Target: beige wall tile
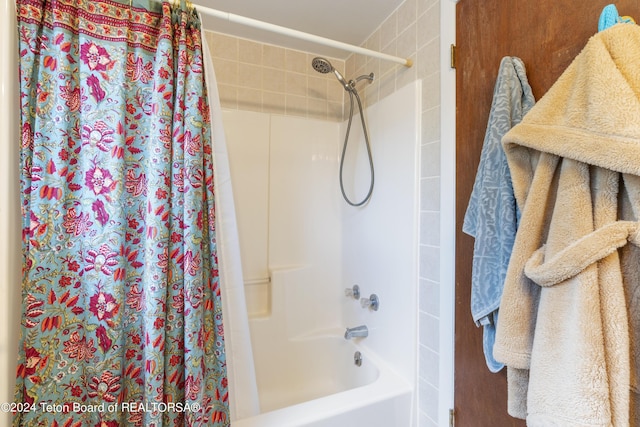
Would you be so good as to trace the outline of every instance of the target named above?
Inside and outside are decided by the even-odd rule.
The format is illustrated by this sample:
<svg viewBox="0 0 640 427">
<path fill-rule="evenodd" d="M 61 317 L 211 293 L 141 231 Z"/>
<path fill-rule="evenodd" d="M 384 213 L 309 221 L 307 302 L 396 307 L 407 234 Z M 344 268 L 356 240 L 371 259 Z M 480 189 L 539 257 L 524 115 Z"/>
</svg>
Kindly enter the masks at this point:
<svg viewBox="0 0 640 427">
<path fill-rule="evenodd" d="M 408 58 L 414 55 L 416 51 L 417 41 L 417 31 L 415 22 L 414 22 L 403 30 L 399 35 L 397 39 L 396 46 L 396 55 L 404 58 Z"/>
<path fill-rule="evenodd" d="M 366 41 L 365 43 L 365 47 L 372 50 L 377 51 L 379 51 L 381 47 L 381 36 L 380 34 L 381 32 L 379 27 Z"/>
<path fill-rule="evenodd" d="M 326 111 L 326 120 L 337 120 L 348 112 L 348 96 L 333 74 L 320 75 L 311 68 L 311 60 L 318 55 L 207 31 L 205 35 L 209 43 L 219 84 L 224 86 L 221 96 L 225 108 L 246 108 L 287 114 L 320 116 Z M 415 79 L 424 79 L 438 72 L 440 60 L 439 49 L 439 0 L 406 0 L 361 45 L 370 49 L 414 60 L 414 66 L 406 69 L 392 62 L 354 54 L 345 61 L 328 58 L 336 68 L 349 80 L 363 74 L 375 73 L 375 80 L 373 84 L 361 82 L 358 88 L 366 105 L 372 105 Z M 434 80 L 424 84 L 424 105 L 430 107 L 439 105 L 439 93 L 434 93 L 434 88 L 440 85 Z M 303 106 L 313 106 L 314 112 L 302 112 Z"/>
<path fill-rule="evenodd" d="M 238 86 L 238 62 L 234 61 L 217 58 L 213 58 L 214 69 L 218 82 L 222 84 L 233 85 Z"/>
<path fill-rule="evenodd" d="M 238 59 L 238 38 L 217 33 L 212 33 L 210 40 L 211 40 L 210 47 L 213 58 L 220 58 L 237 61 Z"/>
<path fill-rule="evenodd" d="M 382 49 L 390 42 L 396 38 L 397 34 L 397 13 L 395 12 L 380 26 L 380 43 Z"/>
<path fill-rule="evenodd" d="M 319 118 L 330 120 L 341 120 L 348 111 L 348 96 L 333 74 L 321 75 L 311 68 L 311 60 L 318 55 L 207 31 L 205 35 L 211 49 L 221 94 L 221 101 L 224 107 Z M 370 49 L 415 60 L 413 68 L 405 68 L 392 62 L 355 54 L 349 56 L 346 61 L 328 58 L 336 69 L 342 73 L 347 80 L 373 72 L 375 76 L 374 83 L 360 82 L 358 88 L 365 105 L 372 105 L 414 80 L 423 78 L 423 107 L 430 109 L 439 105 L 439 94 L 434 89 L 439 87 L 439 18 L 440 2 L 436 0 L 406 0 L 361 45 Z M 429 134 L 430 140 L 437 137 L 432 128 Z"/>
<path fill-rule="evenodd" d="M 398 33 L 401 33 L 404 29 L 409 27 L 411 24 L 415 23 L 417 16 L 417 0 L 406 0 L 398 7 L 397 14 L 397 19 Z"/>
<path fill-rule="evenodd" d="M 423 78 L 439 71 L 440 67 L 440 47 L 439 38 L 436 38 L 421 48 L 418 53 L 417 67 L 419 75 Z"/>
<path fill-rule="evenodd" d="M 440 32 L 440 6 L 439 2 L 437 2 L 425 12 L 427 13 L 422 14 L 418 19 L 417 45 L 418 49 L 439 36 Z"/>
<path fill-rule="evenodd" d="M 283 69 L 273 68 L 263 68 L 262 72 L 263 82 L 263 88 L 265 91 L 278 92 L 284 94 L 285 92 L 285 77 L 286 73 Z"/>
<path fill-rule="evenodd" d="M 418 16 L 422 15 L 423 14 L 428 11 L 428 9 L 435 5 L 439 5 L 440 4 L 440 0 L 417 0 L 418 8 Z"/>
<path fill-rule="evenodd" d="M 263 68 L 259 66 L 255 65 L 247 64 L 240 64 L 239 69 L 239 78 L 238 85 L 243 87 L 255 89 L 262 90 L 263 82 Z"/>
<path fill-rule="evenodd" d="M 263 66 L 284 69 L 285 67 L 285 49 L 281 47 L 270 45 L 265 44 L 262 49 L 263 61 Z"/>
<path fill-rule="evenodd" d="M 423 87 L 422 105 L 423 111 L 437 107 L 440 105 L 440 73 L 436 72 L 424 78 L 422 83 Z"/>
<path fill-rule="evenodd" d="M 385 75 L 388 73 L 393 72 L 399 65 L 389 61 L 381 61 L 380 66 L 380 74 Z M 396 46 L 398 40 L 394 39 L 383 48 L 381 52 L 392 55 L 396 55 Z"/>
<path fill-rule="evenodd" d="M 364 95 L 365 105 L 369 106 L 373 105 L 379 101 L 380 81 L 376 78 L 373 83 L 367 84 L 364 88 Z"/>
<path fill-rule="evenodd" d="M 332 74 L 324 75 L 317 73 L 311 66 L 311 61 L 316 55 L 213 32 L 204 31 L 212 54 L 218 84 L 220 88 L 222 107 L 230 109 L 243 109 L 280 114 L 292 114 L 298 116 L 311 116 L 325 120 L 340 121 L 345 92 Z M 345 61 L 332 58 L 328 58 L 334 66 L 344 74 Z M 310 107 L 314 111 L 305 111 Z"/>
<path fill-rule="evenodd" d="M 345 71 L 346 75 L 355 75 L 356 70 L 355 65 L 355 59 L 356 55 L 351 54 L 345 62 Z"/>
<path fill-rule="evenodd" d="M 437 106 L 424 111 L 422 115 L 422 135 L 421 139 L 423 144 L 439 141 L 440 139 L 440 106 Z"/>
<path fill-rule="evenodd" d="M 237 98 L 238 96 L 237 91 L 237 87 L 218 83 L 218 89 L 220 98 L 221 106 L 228 109 L 238 109 L 238 105 Z"/>
<path fill-rule="evenodd" d="M 327 91 L 327 99 L 331 102 L 344 102 L 348 98 L 342 85 L 335 79 L 333 75 L 332 75 L 328 82 Z"/>
<path fill-rule="evenodd" d="M 363 74 L 367 74 L 374 73 L 374 82 L 380 75 L 380 64 L 383 61 L 377 58 L 368 58 L 367 62 L 365 66 L 365 73 Z"/>
<path fill-rule="evenodd" d="M 308 76 L 308 96 L 311 98 L 321 99 L 325 101 L 325 104 L 328 97 L 328 80 L 324 76 L 320 77 Z"/>
<path fill-rule="evenodd" d="M 262 110 L 262 91 L 255 89 L 248 88 L 244 87 L 238 87 L 238 109 L 245 110 L 261 112 Z"/>
<path fill-rule="evenodd" d="M 310 61 L 307 60 L 307 54 L 296 50 L 286 49 L 285 52 L 285 65 L 287 70 L 299 73 L 307 73 L 311 68 Z"/>
<path fill-rule="evenodd" d="M 264 45 L 260 43 L 248 40 L 243 39 L 239 39 L 238 43 L 239 53 L 239 61 L 242 62 L 258 65 L 262 65 L 263 61 L 263 54 L 262 50 Z"/>
<path fill-rule="evenodd" d="M 285 90 L 287 94 L 297 95 L 306 97 L 308 88 L 307 81 L 307 75 L 286 71 Z"/>
<path fill-rule="evenodd" d="M 364 74 L 364 68 L 366 64 L 368 57 L 360 54 L 356 55 L 355 67 L 356 71 L 355 74 L 356 75 Z M 347 80 L 348 80 L 352 77 L 348 75 Z"/>
</svg>

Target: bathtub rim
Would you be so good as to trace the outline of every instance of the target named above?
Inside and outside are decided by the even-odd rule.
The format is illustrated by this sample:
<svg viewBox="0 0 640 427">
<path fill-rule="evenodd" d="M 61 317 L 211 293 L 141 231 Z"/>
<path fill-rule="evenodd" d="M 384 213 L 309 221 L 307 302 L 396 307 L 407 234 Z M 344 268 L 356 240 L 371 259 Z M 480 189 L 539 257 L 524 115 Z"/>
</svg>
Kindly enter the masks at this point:
<svg viewBox="0 0 640 427">
<path fill-rule="evenodd" d="M 232 421 L 232 427 L 300 427 L 367 406 L 406 395 L 411 396 L 415 391 L 411 384 L 406 381 L 364 344 L 354 343 L 354 347 L 361 352 L 366 360 L 374 364 L 378 371 L 378 378 L 371 383 L 361 386 L 290 406 L 261 413 L 255 416 Z"/>
</svg>

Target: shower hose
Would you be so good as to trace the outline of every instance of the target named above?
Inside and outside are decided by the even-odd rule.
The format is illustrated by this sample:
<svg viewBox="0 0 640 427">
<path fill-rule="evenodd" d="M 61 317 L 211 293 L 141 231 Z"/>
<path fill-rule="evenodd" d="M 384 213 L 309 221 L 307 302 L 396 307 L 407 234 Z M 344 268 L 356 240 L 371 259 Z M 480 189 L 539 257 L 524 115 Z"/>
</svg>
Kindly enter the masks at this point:
<svg viewBox="0 0 640 427">
<path fill-rule="evenodd" d="M 345 201 L 350 205 L 356 207 L 364 205 L 371 197 L 374 185 L 374 169 L 371 150 L 368 133 L 365 121 L 361 100 L 355 88 L 355 82 L 350 82 L 351 87 L 348 91 L 350 98 L 350 107 L 349 118 L 341 156 L 339 178 L 342 195 Z M 352 202 L 346 194 L 343 181 L 343 169 L 350 131 L 352 123 L 354 106 L 353 97 L 357 100 L 366 146 L 370 171 L 370 184 L 368 192 L 361 202 Z"/>
</svg>

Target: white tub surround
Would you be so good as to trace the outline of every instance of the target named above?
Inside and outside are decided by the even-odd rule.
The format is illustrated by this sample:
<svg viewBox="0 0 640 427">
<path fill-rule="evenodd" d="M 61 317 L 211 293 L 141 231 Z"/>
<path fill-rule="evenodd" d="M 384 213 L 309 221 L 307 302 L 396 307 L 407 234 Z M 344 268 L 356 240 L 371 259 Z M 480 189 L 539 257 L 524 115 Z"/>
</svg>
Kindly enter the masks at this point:
<svg viewBox="0 0 640 427">
<path fill-rule="evenodd" d="M 256 363 L 257 380 L 262 411 L 258 416 L 240 420 L 233 423 L 233 427 L 350 427 L 364 425 L 371 427 L 403 427 L 410 426 L 413 387 L 385 362 L 364 346 L 365 338 L 344 340 L 344 328 L 317 329 L 310 317 L 306 315 L 309 301 L 300 291 L 313 279 L 309 266 L 272 271 L 272 313 L 269 317 L 251 319 L 252 341 Z M 362 366 L 355 366 L 354 354 L 358 350 L 362 355 Z"/>
<path fill-rule="evenodd" d="M 225 111 L 224 115 L 239 222 L 245 277 L 270 277 L 270 281 L 245 283 L 251 317 L 250 324 L 262 414 L 236 421 L 233 427 L 276 426 L 351 427 L 357 425 L 372 427 L 405 427 L 416 426 L 418 233 L 420 82 L 414 82 L 366 110 L 375 167 L 375 186 L 371 201 L 359 208 L 350 207 L 342 199 L 338 180 L 339 160 L 346 124 L 239 111 Z M 345 167 L 345 189 L 357 199 L 360 192 L 368 189 L 369 171 L 359 118 L 354 117 Z M 358 283 L 364 298 L 376 293 L 380 299 L 379 311 L 362 308 L 359 301 L 346 297 L 344 290 Z M 344 340 L 345 328 L 361 325 L 368 326 L 369 337 Z M 354 351 L 360 351 L 365 359 L 360 369 L 353 364 Z M 265 198 L 265 176 L 268 183 L 268 194 Z"/>
<path fill-rule="evenodd" d="M 379 297 L 380 307 L 378 311 L 362 309 L 359 304 L 346 298 L 342 300 L 343 321 L 349 326 L 365 324 L 369 327 L 369 337 L 363 342 L 384 360 L 389 362 L 406 381 L 413 384 L 416 377 L 417 334 L 418 228 L 419 202 L 419 171 L 418 164 L 420 156 L 419 129 L 421 81 L 415 81 L 367 109 L 366 116 L 371 138 L 376 177 L 374 192 L 370 202 L 361 208 L 355 209 L 342 204 L 342 282 L 346 288 L 358 283 L 363 297 L 369 297 L 373 292 Z M 351 171 L 352 194 L 367 194 L 369 171 L 360 126 L 352 126 L 352 137 L 358 144 L 349 143 L 349 151 L 346 158 L 345 171 Z"/>
</svg>

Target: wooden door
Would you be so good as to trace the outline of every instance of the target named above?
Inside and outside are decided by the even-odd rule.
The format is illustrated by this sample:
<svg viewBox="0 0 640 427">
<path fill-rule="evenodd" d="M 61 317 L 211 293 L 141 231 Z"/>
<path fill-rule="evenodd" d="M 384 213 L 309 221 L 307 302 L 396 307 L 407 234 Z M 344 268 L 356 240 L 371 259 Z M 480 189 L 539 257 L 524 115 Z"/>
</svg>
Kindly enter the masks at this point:
<svg viewBox="0 0 640 427">
<path fill-rule="evenodd" d="M 456 212 L 456 297 L 455 346 L 455 427 L 492 427 L 525 426 L 524 422 L 510 417 L 506 411 L 506 371 L 492 375 L 486 367 L 482 350 L 482 330 L 475 326 L 470 313 L 470 288 L 473 239 L 460 231 L 473 184 L 483 142 L 495 82 L 500 62 L 504 56 L 516 56 L 523 59 L 536 100 L 540 99 L 581 50 L 592 35 L 596 33 L 601 12 L 610 0 L 579 1 L 575 0 L 460 0 L 457 5 L 456 30 L 457 107 Z M 615 3 L 620 15 L 630 15 L 640 24 L 640 0 L 623 0 Z"/>
</svg>

